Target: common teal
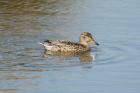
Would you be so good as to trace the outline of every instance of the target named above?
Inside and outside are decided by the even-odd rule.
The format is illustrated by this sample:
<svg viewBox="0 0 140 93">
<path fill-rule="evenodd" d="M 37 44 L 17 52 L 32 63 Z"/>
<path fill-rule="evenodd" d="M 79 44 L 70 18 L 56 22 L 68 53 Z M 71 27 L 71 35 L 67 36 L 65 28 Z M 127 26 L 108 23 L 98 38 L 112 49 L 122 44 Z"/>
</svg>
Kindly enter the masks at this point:
<svg viewBox="0 0 140 93">
<path fill-rule="evenodd" d="M 79 42 L 75 42 L 60 40 L 47 40 L 42 43 L 39 43 L 44 46 L 44 47 L 47 51 L 60 52 L 80 52 L 89 51 L 90 50 L 89 45 L 93 43 L 93 44 L 98 45 L 99 45 L 92 36 L 91 33 L 87 32 L 82 32 L 84 33 L 81 33 Z"/>
</svg>

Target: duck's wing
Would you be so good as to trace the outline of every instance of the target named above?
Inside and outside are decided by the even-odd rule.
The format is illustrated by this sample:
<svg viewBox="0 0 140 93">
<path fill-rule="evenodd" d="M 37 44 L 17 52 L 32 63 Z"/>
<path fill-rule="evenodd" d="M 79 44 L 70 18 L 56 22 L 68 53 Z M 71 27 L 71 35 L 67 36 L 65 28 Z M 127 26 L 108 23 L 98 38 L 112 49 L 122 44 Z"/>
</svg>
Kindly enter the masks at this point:
<svg viewBox="0 0 140 93">
<path fill-rule="evenodd" d="M 78 45 L 78 43 L 69 41 L 59 40 L 54 40 L 56 41 L 51 40 L 48 40 L 44 41 L 44 42 L 51 46 L 63 46 L 70 45 L 70 46 L 74 45 Z"/>
<path fill-rule="evenodd" d="M 77 51 L 75 52 L 80 51 L 85 51 L 89 49 L 85 46 L 81 44 L 74 42 L 69 41 L 57 40 L 53 41 L 55 40 L 48 40 L 44 41 L 44 44 L 43 44 L 46 48 L 47 50 L 56 51 Z"/>
</svg>

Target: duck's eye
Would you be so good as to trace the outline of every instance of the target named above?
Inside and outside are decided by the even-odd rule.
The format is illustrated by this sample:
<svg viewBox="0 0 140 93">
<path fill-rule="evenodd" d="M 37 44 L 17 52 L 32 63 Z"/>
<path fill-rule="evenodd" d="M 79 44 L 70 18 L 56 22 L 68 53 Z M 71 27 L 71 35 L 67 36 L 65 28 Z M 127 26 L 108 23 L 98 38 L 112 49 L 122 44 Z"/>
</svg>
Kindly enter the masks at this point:
<svg viewBox="0 0 140 93">
<path fill-rule="evenodd" d="M 83 36 L 84 39 L 87 37 Z"/>
</svg>

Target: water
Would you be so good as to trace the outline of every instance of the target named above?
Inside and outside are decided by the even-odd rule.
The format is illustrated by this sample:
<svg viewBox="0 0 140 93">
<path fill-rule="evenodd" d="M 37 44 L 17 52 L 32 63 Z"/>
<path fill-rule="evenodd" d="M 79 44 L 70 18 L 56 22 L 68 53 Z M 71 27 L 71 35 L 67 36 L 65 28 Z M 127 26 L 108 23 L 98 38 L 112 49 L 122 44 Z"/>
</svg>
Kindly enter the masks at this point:
<svg viewBox="0 0 140 93">
<path fill-rule="evenodd" d="M 140 62 L 139 64 L 140 56 L 139 52 L 140 46 L 140 6 L 140 1 L 136 0 L 95 0 L 29 0 L 31 1 L 26 0 L 18 1 L 20 0 L 9 1 L 1 0 L 0 3 L 0 70 L 0 93 L 94 93 L 136 93 L 140 92 L 139 85 L 140 87 Z M 93 34 L 96 39 L 100 44 L 100 46 L 93 48 L 91 52 L 84 55 L 74 56 L 49 56 L 44 54 L 44 49 L 37 43 L 48 39 L 60 39 L 78 41 L 80 33 L 84 31 L 87 31 Z"/>
</svg>

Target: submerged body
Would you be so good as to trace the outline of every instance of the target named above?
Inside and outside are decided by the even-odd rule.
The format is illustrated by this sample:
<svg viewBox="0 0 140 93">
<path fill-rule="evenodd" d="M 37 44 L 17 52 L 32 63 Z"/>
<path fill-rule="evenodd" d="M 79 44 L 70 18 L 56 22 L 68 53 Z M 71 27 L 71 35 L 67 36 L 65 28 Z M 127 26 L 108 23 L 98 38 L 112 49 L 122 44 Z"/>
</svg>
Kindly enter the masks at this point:
<svg viewBox="0 0 140 93">
<path fill-rule="evenodd" d="M 87 32 L 83 32 L 80 36 L 80 41 L 78 42 L 65 41 L 61 40 L 47 40 L 43 42 L 45 43 L 41 43 L 45 48 L 47 51 L 54 51 L 59 52 L 57 51 L 62 52 L 82 52 L 90 50 L 89 46 L 92 42 L 93 43 L 97 45 L 99 45 L 94 39 L 91 34 Z"/>
</svg>

